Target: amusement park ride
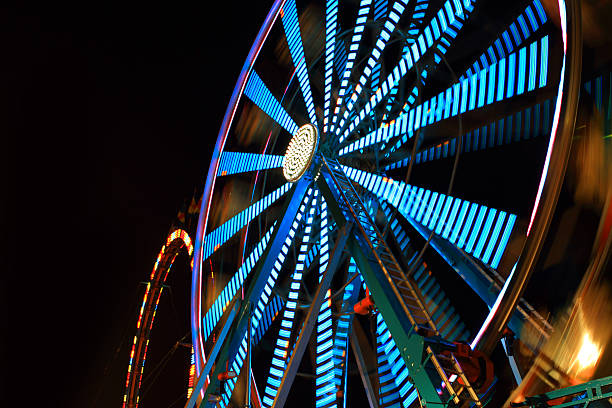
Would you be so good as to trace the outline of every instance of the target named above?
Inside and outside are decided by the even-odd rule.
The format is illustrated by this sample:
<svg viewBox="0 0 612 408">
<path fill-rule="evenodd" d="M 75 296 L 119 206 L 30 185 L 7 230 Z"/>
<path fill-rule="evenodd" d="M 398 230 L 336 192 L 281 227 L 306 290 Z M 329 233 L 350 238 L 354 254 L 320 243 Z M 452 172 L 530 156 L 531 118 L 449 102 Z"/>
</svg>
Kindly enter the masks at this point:
<svg viewBox="0 0 612 408">
<path fill-rule="evenodd" d="M 609 188 L 595 210 L 600 219 L 588 242 L 578 242 L 575 230 L 585 227 L 566 215 L 576 211 L 569 183 L 572 144 L 597 137 L 593 111 L 605 122 L 597 143 L 605 147 L 612 122 L 612 75 L 601 66 L 583 66 L 581 3 L 575 0 L 536 0 L 501 2 L 466 0 L 276 0 L 250 50 L 222 122 L 205 183 L 196 230 L 174 229 L 162 248 L 147 286 L 131 353 L 123 407 L 138 407 L 140 382 L 155 312 L 168 271 L 180 250 L 192 255 L 191 310 L 192 363 L 185 406 L 229 407 L 234 406 L 398 407 L 611 406 L 612 372 L 602 372 L 612 324 L 605 320 L 606 297 L 596 294 L 609 269 L 612 217 Z M 574 246 L 588 246 L 588 258 L 568 261 Z"/>
</svg>

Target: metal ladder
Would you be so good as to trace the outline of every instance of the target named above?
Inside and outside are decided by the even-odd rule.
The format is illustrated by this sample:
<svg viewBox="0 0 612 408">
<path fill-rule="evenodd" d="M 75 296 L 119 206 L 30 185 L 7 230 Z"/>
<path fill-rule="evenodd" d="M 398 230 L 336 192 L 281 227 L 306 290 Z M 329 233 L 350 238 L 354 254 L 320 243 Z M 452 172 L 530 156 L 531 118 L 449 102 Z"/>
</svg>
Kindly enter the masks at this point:
<svg viewBox="0 0 612 408">
<path fill-rule="evenodd" d="M 370 248 L 370 259 L 379 265 L 383 273 L 389 280 L 404 310 L 414 329 L 418 332 L 423 329 L 439 334 L 414 281 L 406 276 L 391 251 L 358 195 L 351 181 L 346 175 L 337 161 L 333 160 L 326 161 L 324 157 L 324 161 L 343 199 L 340 205 L 348 219 L 355 219 L 357 230 L 361 232 L 360 241 Z"/>
<path fill-rule="evenodd" d="M 426 306 L 417 283 L 410 277 L 406 276 L 360 198 L 353 184 L 344 172 L 338 161 L 322 157 L 323 166 L 327 169 L 332 179 L 340 199 L 338 203 L 346 218 L 354 220 L 359 241 L 365 246 L 369 248 L 369 259 L 378 264 L 384 276 L 388 280 L 397 299 L 416 333 L 422 337 L 441 336 Z M 429 344 L 426 348 L 426 355 L 423 365 L 430 361 L 447 391 L 450 397 L 449 403 L 459 405 L 461 401 L 473 403 L 477 406 L 482 406 L 481 402 L 462 369 L 452 352 L 448 355 L 437 353 Z M 463 384 L 456 381 L 459 377 Z"/>
<path fill-rule="evenodd" d="M 455 356 L 451 352 L 449 355 L 437 354 L 432 350 L 431 346 L 426 346 L 427 359 L 431 359 L 436 371 L 440 376 L 450 396 L 450 398 L 456 405 L 460 405 L 461 402 L 474 403 L 475 406 L 482 406 L 481 401 L 467 378 Z M 455 380 L 461 379 L 462 384 Z"/>
<path fill-rule="evenodd" d="M 420 260 L 418 265 L 409 276 L 414 279 L 420 290 L 428 310 L 441 336 L 445 339 L 452 341 L 460 341 L 467 342 L 469 337 L 469 333 L 458 313 L 448 299 L 444 291 L 441 287 L 432 273 L 430 268 L 425 261 Z M 386 202 L 380 201 L 382 212 L 385 216 L 386 229 L 387 233 L 385 239 L 395 242 L 401 254 L 404 258 L 409 260 L 407 265 L 412 265 L 414 258 L 417 254 L 410 243 L 408 235 L 398 221 L 399 212 L 394 213 Z"/>
</svg>

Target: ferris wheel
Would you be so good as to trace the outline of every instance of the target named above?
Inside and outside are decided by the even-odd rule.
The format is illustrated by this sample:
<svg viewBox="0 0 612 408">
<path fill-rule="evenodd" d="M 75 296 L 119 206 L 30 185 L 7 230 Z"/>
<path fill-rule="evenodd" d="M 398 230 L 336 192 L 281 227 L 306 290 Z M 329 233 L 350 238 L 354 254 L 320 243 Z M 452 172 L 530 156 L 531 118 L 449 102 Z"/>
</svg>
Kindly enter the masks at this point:
<svg viewBox="0 0 612 408">
<path fill-rule="evenodd" d="M 122 403 L 122 408 L 131 408 L 138 407 L 141 395 L 141 388 L 148 347 L 157 310 L 165 284 L 171 269 L 177 257 L 181 252 L 186 251 L 191 260 L 193 253 L 193 245 L 190 236 L 183 228 L 174 228 L 167 237 L 157 257 L 148 281 L 147 281 L 136 325 L 136 332 L 131 346 L 125 384 L 125 391 Z"/>
<path fill-rule="evenodd" d="M 222 123 L 206 181 L 194 247 L 191 312 L 196 384 L 187 405 L 281 407 L 287 404 L 322 407 L 355 406 L 483 406 L 492 400 L 503 401 L 508 397 L 507 372 L 520 377 L 524 367 L 512 355 L 512 338 L 535 353 L 539 345 L 524 332 L 550 337 L 551 325 L 522 295 L 549 226 L 565 170 L 576 113 L 581 67 L 579 2 L 533 0 L 499 3 L 470 0 L 400 0 L 320 1 L 278 0 L 273 3 L 245 62 Z"/>
</svg>

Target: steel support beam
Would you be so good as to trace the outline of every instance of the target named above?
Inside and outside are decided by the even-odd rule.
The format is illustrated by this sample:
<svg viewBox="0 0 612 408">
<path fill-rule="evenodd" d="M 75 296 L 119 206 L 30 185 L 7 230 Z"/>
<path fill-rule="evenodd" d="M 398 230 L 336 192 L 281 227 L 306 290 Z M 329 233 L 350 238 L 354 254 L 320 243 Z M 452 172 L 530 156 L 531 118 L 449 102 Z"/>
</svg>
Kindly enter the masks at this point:
<svg viewBox="0 0 612 408">
<path fill-rule="evenodd" d="M 314 295 L 312 302 L 305 318 L 304 323 L 282 378 L 281 383 L 271 408 L 282 408 L 287 398 L 304 353 L 308 344 L 320 310 L 332 280 L 334 274 L 342 258 L 343 251 L 351 231 L 351 224 L 345 224 L 339 231 L 333 251 L 328 266 Z"/>
</svg>

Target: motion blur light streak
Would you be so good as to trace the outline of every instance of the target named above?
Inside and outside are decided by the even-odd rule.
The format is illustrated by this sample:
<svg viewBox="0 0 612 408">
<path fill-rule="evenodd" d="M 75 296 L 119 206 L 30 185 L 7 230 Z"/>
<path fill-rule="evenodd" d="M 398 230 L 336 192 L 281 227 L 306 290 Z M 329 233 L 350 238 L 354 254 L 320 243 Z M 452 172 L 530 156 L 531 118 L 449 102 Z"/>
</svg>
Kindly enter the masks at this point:
<svg viewBox="0 0 612 408">
<path fill-rule="evenodd" d="M 592 340 L 588 332 L 585 332 L 582 340 L 582 344 L 577 356 L 577 361 L 581 370 L 585 369 L 596 364 L 601 354 L 602 349 L 595 344 Z"/>
</svg>

